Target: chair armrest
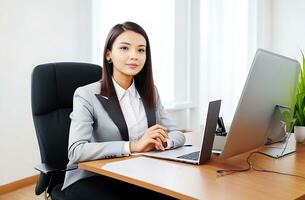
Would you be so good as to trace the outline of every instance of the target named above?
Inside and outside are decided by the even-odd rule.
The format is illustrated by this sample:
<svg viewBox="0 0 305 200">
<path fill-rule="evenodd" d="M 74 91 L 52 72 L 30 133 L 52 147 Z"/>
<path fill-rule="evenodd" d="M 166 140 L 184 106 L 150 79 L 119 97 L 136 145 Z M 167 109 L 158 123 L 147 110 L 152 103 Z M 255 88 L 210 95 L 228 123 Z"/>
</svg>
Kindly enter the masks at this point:
<svg viewBox="0 0 305 200">
<path fill-rule="evenodd" d="M 46 163 L 42 163 L 33 167 L 35 168 L 35 169 L 41 172 L 41 173 L 37 182 L 35 190 L 35 194 L 38 195 L 39 195 L 47 189 L 50 185 L 50 183 L 52 179 L 52 177 L 64 172 L 67 171 L 73 170 L 78 168 L 78 166 L 77 164 L 71 165 L 64 167 L 59 168 L 55 168 Z"/>
<path fill-rule="evenodd" d="M 53 167 L 48 164 L 44 163 L 40 163 L 42 164 L 39 164 L 33 167 L 37 170 L 43 173 L 43 174 L 50 175 L 62 172 L 73 170 L 78 168 L 78 165 L 77 164 L 71 165 L 65 166 L 67 167 L 55 168 Z"/>
</svg>

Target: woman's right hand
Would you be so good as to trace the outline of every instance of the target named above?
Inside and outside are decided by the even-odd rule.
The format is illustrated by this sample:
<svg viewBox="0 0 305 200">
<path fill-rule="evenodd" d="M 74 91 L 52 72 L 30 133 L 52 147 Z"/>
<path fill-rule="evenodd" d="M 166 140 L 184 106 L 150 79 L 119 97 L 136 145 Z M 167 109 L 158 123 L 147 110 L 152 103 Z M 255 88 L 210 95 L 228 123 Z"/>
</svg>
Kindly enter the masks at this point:
<svg viewBox="0 0 305 200">
<path fill-rule="evenodd" d="M 142 137 L 138 140 L 130 141 L 130 149 L 131 153 L 138 152 L 145 152 L 150 151 L 154 149 L 160 150 L 164 150 L 163 142 L 164 143 L 166 143 L 168 137 L 167 132 L 167 128 L 164 127 L 158 124 L 152 126 L 146 130 Z"/>
</svg>

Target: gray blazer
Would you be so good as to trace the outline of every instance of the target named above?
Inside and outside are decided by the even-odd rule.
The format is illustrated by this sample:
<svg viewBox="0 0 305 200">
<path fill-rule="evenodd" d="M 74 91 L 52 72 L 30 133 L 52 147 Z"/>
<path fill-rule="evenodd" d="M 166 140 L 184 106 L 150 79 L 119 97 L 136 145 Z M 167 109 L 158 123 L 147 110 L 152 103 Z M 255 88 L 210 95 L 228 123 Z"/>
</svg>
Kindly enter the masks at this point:
<svg viewBox="0 0 305 200">
<path fill-rule="evenodd" d="M 71 121 L 69 137 L 69 142 L 68 153 L 69 161 L 68 165 L 84 161 L 115 157 L 120 157 L 126 155 L 124 151 L 124 143 L 129 140 L 128 129 L 121 110 L 113 102 L 118 101 L 116 95 L 109 97 L 103 95 L 100 91 L 101 83 L 100 81 L 81 87 L 77 88 L 74 94 L 73 101 L 73 110 L 70 115 Z M 144 105 L 149 127 L 157 123 L 165 126 L 168 130 L 168 134 L 171 145 L 175 148 L 183 145 L 185 141 L 184 135 L 178 130 L 176 126 L 168 116 L 165 111 L 161 103 L 157 89 L 156 90 L 156 110 L 149 109 Z M 78 180 L 96 175 L 95 173 L 79 169 L 66 172 L 64 184 L 62 190 Z"/>
</svg>

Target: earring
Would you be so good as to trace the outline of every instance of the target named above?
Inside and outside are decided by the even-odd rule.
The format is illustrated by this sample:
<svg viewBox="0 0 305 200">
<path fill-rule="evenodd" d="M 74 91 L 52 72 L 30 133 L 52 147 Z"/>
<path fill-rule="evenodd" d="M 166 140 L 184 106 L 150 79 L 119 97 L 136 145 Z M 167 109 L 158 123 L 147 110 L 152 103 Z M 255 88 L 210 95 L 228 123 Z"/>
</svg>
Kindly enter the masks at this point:
<svg viewBox="0 0 305 200">
<path fill-rule="evenodd" d="M 112 63 L 112 59 L 110 58 L 106 61 L 110 64 Z"/>
</svg>

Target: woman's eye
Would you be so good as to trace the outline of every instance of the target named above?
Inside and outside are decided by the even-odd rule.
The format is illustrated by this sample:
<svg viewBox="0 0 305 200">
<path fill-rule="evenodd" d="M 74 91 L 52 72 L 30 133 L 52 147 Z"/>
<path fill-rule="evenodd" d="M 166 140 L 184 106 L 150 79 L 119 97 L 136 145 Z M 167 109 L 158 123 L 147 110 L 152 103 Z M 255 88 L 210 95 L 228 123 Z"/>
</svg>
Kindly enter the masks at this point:
<svg viewBox="0 0 305 200">
<path fill-rule="evenodd" d="M 145 51 L 145 49 L 139 49 L 139 52 L 144 53 Z"/>
<path fill-rule="evenodd" d="M 128 50 L 128 47 L 120 47 L 121 50 Z"/>
</svg>

